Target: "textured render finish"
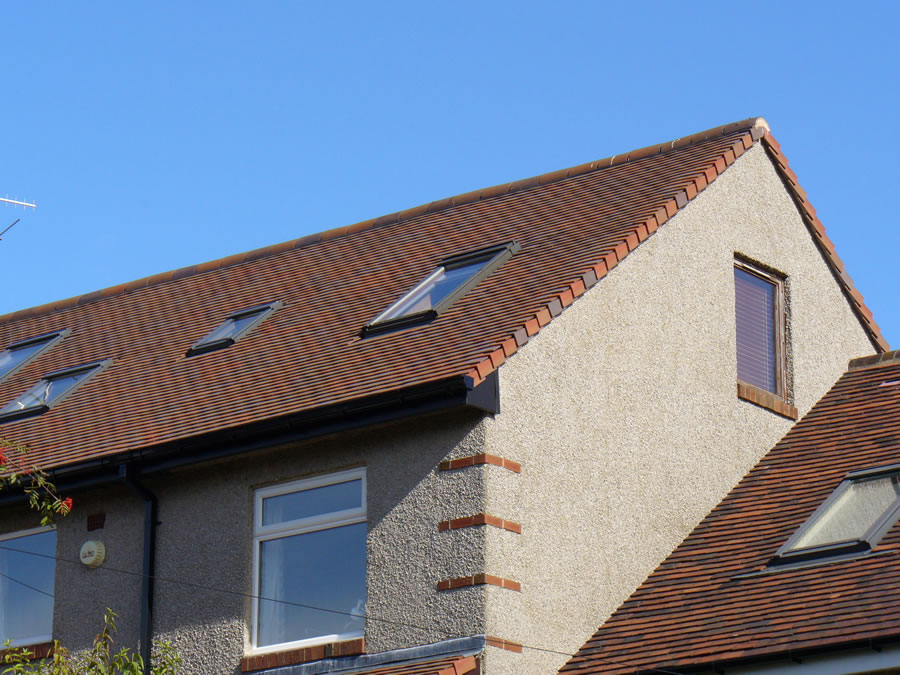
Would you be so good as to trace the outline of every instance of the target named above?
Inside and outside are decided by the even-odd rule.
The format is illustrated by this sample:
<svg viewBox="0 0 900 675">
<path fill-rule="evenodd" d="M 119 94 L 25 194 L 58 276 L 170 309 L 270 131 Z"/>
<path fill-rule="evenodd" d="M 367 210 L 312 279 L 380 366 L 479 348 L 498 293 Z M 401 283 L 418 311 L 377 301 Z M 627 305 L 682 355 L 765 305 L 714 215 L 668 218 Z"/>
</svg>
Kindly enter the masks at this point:
<svg viewBox="0 0 900 675">
<path fill-rule="evenodd" d="M 487 475 L 487 512 L 522 523 L 521 536 L 487 528 L 487 566 L 497 574 L 521 581 L 522 593 L 488 590 L 487 633 L 530 646 L 573 653 L 763 454 L 791 427 L 791 421 L 737 398 L 733 266 L 735 252 L 788 274 L 790 299 L 790 361 L 794 401 L 802 416 L 838 377 L 852 356 L 874 350 L 838 287 L 760 145 L 742 156 L 729 170 L 501 368 L 502 413 L 485 424 L 487 450 L 522 462 L 522 473 L 494 472 Z M 485 659 L 486 675 L 555 672 L 567 659 L 564 655 L 527 649 L 520 655 L 489 648 Z"/>
<path fill-rule="evenodd" d="M 440 473 L 436 468 L 444 457 L 484 452 L 480 415 L 463 411 L 421 418 L 392 426 L 284 447 L 221 463 L 194 467 L 143 481 L 159 499 L 154 627 L 154 640 L 170 640 L 184 659 L 185 673 L 239 673 L 241 657 L 249 651 L 252 580 L 252 529 L 253 495 L 256 488 L 356 466 L 366 466 L 368 495 L 367 604 L 366 651 L 375 652 L 484 633 L 485 597 L 484 586 L 438 593 L 438 580 L 483 571 L 486 527 L 468 528 L 452 537 L 437 531 L 438 521 L 484 510 L 484 466 Z M 58 555 L 77 562 L 80 545 L 87 539 L 100 539 L 106 543 L 108 558 L 100 568 L 89 569 L 76 562 L 57 564 L 54 635 L 73 649 L 86 648 L 101 626 L 105 606 L 120 613 L 118 645 L 136 646 L 138 640 L 143 501 L 124 487 L 115 486 L 88 494 L 76 494 L 73 514 L 59 523 Z M 0 520 L 0 528 L 10 531 L 34 525 L 35 516 L 23 510 Z M 94 511 L 107 511 L 106 528 L 88 533 L 85 518 Z"/>
</svg>

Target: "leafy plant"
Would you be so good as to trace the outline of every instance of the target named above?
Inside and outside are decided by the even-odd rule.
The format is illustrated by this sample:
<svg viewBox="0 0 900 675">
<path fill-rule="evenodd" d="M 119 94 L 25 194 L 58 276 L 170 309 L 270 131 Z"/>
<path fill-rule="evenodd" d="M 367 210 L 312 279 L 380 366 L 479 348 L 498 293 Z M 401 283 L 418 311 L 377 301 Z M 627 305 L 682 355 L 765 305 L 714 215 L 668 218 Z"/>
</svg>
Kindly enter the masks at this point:
<svg viewBox="0 0 900 675">
<path fill-rule="evenodd" d="M 140 654 L 126 647 L 113 652 L 114 636 L 117 629 L 115 621 L 117 615 L 108 607 L 104 617 L 104 627 L 96 637 L 90 650 L 73 654 L 55 640 L 49 655 L 44 659 L 35 659 L 35 653 L 25 648 L 10 648 L 8 643 L 2 657 L 2 664 L 8 667 L 1 671 L 2 675 L 143 675 L 144 663 Z M 182 660 L 169 642 L 159 642 L 155 644 L 157 654 L 156 662 L 151 669 L 152 675 L 178 675 Z"/>
</svg>

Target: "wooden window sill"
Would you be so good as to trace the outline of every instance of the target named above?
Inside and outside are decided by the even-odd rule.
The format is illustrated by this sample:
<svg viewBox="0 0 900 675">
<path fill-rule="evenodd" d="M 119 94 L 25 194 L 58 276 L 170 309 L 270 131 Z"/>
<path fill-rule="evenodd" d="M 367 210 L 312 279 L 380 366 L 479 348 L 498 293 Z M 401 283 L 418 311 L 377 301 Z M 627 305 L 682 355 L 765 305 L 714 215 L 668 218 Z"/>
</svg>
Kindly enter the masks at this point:
<svg viewBox="0 0 900 675">
<path fill-rule="evenodd" d="M 744 382 L 737 381 L 737 393 L 739 399 L 744 400 L 771 411 L 782 416 L 796 421 L 799 415 L 796 407 L 786 402 L 783 398 L 763 389 Z"/>
</svg>

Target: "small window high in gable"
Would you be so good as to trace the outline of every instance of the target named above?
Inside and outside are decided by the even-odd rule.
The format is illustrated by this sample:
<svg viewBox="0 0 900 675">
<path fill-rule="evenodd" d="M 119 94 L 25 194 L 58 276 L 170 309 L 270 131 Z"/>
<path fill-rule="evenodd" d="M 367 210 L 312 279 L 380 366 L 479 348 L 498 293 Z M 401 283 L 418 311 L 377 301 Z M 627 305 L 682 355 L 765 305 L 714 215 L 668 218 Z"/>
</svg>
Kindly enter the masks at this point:
<svg viewBox="0 0 900 675">
<path fill-rule="evenodd" d="M 62 331 L 58 331 L 23 340 L 10 345 L 0 353 L 0 381 L 36 358 L 72 332 L 67 329 Z"/>
<path fill-rule="evenodd" d="M 888 467 L 849 473 L 835 490 L 776 553 L 771 565 L 780 565 L 846 554 L 868 552 L 896 522 L 900 516 L 900 464 Z"/>
<path fill-rule="evenodd" d="M 785 398 L 784 289 L 784 281 L 777 276 L 745 262 L 737 260 L 734 267 L 737 351 L 737 380 Z"/>
<path fill-rule="evenodd" d="M 437 268 L 409 292 L 394 303 L 362 329 L 363 336 L 384 332 L 407 326 L 426 322 L 436 317 L 491 273 L 520 248 L 518 243 L 513 242 L 447 258 L 442 261 Z"/>
<path fill-rule="evenodd" d="M 107 360 L 59 371 L 46 375 L 35 385 L 18 397 L 0 409 L 0 423 L 41 414 L 60 402 L 64 398 L 69 395 L 86 380 L 109 365 L 111 360 Z"/>
<path fill-rule="evenodd" d="M 236 312 L 227 317 L 225 321 L 205 336 L 193 344 L 186 352 L 186 356 L 192 356 L 228 347 L 247 335 L 250 331 L 283 305 L 279 300 Z"/>
</svg>

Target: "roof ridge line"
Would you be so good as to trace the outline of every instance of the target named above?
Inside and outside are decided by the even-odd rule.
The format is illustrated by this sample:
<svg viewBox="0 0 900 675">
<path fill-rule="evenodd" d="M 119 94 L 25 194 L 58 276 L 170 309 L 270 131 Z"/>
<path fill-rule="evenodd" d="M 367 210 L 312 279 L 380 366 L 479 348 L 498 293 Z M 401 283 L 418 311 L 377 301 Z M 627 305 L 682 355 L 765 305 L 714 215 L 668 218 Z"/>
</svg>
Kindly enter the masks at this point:
<svg viewBox="0 0 900 675">
<path fill-rule="evenodd" d="M 704 131 L 576 166 L 465 193 L 409 208 L 349 225 L 327 230 L 284 242 L 152 275 L 87 293 L 0 315 L 0 323 L 42 315 L 189 276 L 277 254 L 411 218 L 553 182 L 683 148 L 722 136 L 754 130 L 754 141 L 769 134 L 769 125 L 763 117 L 751 117 L 740 121 L 718 126 Z"/>
</svg>

